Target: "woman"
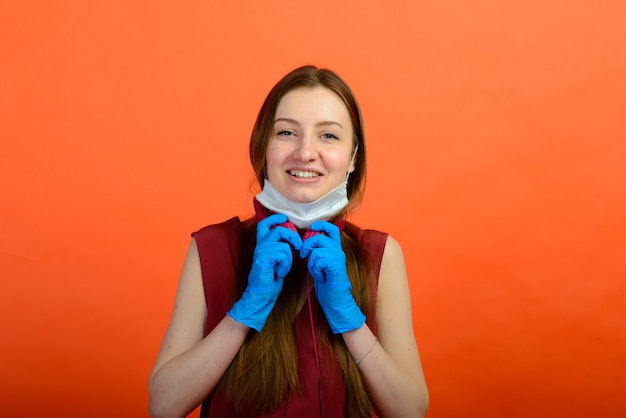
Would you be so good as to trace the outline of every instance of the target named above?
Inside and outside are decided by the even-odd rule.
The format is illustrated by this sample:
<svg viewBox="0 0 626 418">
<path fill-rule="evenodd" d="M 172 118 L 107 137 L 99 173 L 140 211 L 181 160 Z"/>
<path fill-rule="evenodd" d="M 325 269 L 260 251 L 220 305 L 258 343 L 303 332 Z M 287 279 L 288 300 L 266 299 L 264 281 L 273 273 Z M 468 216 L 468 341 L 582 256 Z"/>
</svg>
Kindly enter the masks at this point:
<svg viewBox="0 0 626 418">
<path fill-rule="evenodd" d="M 347 85 L 333 72 L 307 65 L 290 72 L 272 88 L 261 109 L 251 135 L 250 158 L 262 191 L 254 199 L 256 217 L 242 222 L 237 218 L 203 228 L 193 235 L 181 274 L 174 311 L 150 379 L 150 410 L 153 417 L 184 417 L 202 403 L 202 417 L 371 417 L 424 417 L 429 399 L 413 331 L 409 292 L 402 250 L 393 238 L 379 231 L 363 230 L 344 220 L 348 209 L 359 202 L 364 184 L 366 150 L 358 105 Z"/>
</svg>

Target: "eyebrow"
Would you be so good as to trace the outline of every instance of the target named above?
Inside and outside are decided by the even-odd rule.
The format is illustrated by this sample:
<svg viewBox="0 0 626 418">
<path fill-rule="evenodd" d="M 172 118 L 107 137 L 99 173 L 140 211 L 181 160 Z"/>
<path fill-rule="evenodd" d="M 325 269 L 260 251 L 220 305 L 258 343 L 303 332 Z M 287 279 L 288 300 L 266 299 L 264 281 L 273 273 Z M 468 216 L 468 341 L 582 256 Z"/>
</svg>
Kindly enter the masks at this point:
<svg viewBox="0 0 626 418">
<path fill-rule="evenodd" d="M 343 130 L 343 126 L 338 122 L 334 121 L 322 121 L 315 124 L 316 127 L 332 125 L 334 125 L 339 126 Z M 275 124 L 279 122 L 283 122 L 292 123 L 298 125 L 302 125 L 297 120 L 290 118 L 278 118 L 274 121 L 274 125 Z"/>
</svg>

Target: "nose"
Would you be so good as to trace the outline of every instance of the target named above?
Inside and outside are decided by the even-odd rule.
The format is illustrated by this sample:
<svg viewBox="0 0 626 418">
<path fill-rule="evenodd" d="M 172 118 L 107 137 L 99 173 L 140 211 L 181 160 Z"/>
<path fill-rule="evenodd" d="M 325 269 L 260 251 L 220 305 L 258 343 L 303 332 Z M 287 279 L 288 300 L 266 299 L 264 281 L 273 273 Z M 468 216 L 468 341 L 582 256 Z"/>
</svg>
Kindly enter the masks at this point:
<svg viewBox="0 0 626 418">
<path fill-rule="evenodd" d="M 296 148 L 293 155 L 296 160 L 305 161 L 310 161 L 315 159 L 317 153 L 317 149 L 315 141 L 311 137 L 310 135 L 306 135 L 301 138 L 297 143 Z"/>
</svg>

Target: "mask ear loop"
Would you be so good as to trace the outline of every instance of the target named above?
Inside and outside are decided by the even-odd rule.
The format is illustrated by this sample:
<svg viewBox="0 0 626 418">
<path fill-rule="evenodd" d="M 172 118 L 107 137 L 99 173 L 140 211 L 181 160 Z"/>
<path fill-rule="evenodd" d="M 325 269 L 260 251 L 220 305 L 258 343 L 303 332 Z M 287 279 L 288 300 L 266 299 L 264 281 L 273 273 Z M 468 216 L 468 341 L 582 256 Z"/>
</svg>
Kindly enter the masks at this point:
<svg viewBox="0 0 626 418">
<path fill-rule="evenodd" d="M 320 365 L 316 340 L 316 333 L 315 333 L 313 316 L 310 293 L 311 293 L 310 278 L 310 274 L 307 272 L 306 284 L 307 288 L 307 299 L 309 314 L 311 328 L 312 334 L 312 340 L 315 357 L 316 367 L 318 382 L 318 392 L 320 413 L 320 417 L 323 418 L 324 417 L 323 410 L 322 396 L 321 385 L 321 374 Z"/>
<path fill-rule="evenodd" d="M 354 151 L 349 165 L 350 167 L 354 165 L 355 159 L 359 148 L 358 143 L 357 143 Z M 345 182 L 347 183 L 349 176 L 351 173 L 349 170 L 346 175 Z"/>
</svg>

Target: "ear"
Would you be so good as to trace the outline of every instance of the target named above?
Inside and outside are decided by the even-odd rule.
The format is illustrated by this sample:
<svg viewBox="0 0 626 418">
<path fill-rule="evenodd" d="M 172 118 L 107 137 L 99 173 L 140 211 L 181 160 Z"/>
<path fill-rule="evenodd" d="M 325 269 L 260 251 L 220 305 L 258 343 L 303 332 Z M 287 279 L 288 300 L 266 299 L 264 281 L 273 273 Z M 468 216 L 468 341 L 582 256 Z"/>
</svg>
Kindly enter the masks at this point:
<svg viewBox="0 0 626 418">
<path fill-rule="evenodd" d="M 356 163 L 358 160 L 358 142 L 354 150 L 350 163 L 347 174 L 351 174 L 354 171 L 356 167 Z"/>
<path fill-rule="evenodd" d="M 352 174 L 356 167 L 356 159 L 353 159 L 350 163 L 350 165 L 348 169 L 348 174 Z"/>
</svg>

